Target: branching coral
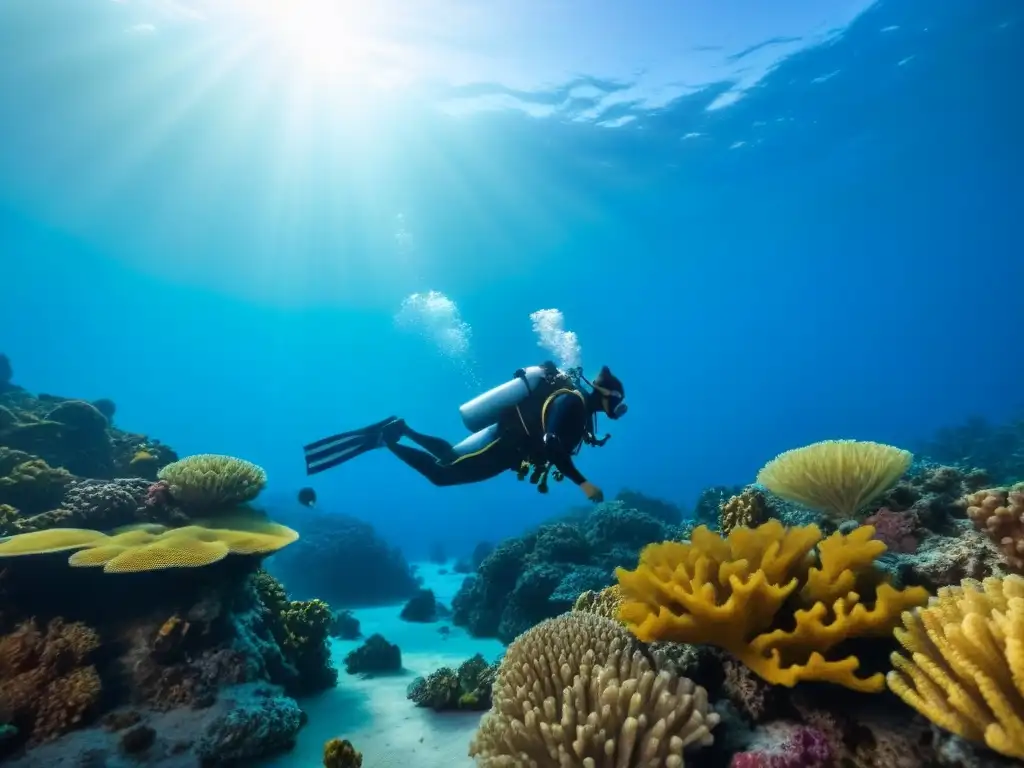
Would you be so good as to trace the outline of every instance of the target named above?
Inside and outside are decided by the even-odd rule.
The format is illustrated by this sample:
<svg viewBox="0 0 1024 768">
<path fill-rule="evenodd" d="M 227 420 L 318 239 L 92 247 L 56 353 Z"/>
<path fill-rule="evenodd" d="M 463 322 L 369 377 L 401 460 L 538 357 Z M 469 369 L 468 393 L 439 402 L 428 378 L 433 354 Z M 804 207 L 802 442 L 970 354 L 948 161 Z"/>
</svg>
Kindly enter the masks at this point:
<svg viewBox="0 0 1024 768">
<path fill-rule="evenodd" d="M 685 747 L 712 744 L 711 729 L 718 723 L 719 715 L 708 711 L 707 693 L 687 679 L 653 669 L 635 640 L 617 623 L 589 613 L 571 612 L 535 626 L 512 642 L 499 668 L 493 691 L 494 705 L 484 717 L 469 750 L 481 768 L 537 768 L 554 765 L 580 768 L 597 764 L 650 768 L 683 768 Z"/>
<path fill-rule="evenodd" d="M 988 578 L 981 582 L 965 579 L 960 587 L 942 587 L 927 607 L 903 614 L 904 629 L 896 629 L 896 637 L 910 655 L 910 660 L 897 652 L 891 656 L 895 668 L 887 677 L 889 688 L 908 704 L 939 726 L 964 738 L 983 743 L 1003 755 L 1024 760 L 1024 578 L 1017 576 Z"/>
<path fill-rule="evenodd" d="M 746 488 L 742 493 L 732 496 L 721 504 L 718 517 L 719 528 L 725 536 L 738 526 L 753 528 L 765 522 L 770 514 L 764 494 L 752 488 Z"/>
<path fill-rule="evenodd" d="M 230 456 L 211 454 L 199 454 L 171 463 L 159 471 L 158 478 L 166 482 L 174 500 L 193 512 L 208 512 L 228 509 L 252 500 L 264 489 L 267 479 L 265 471 L 256 464 Z"/>
<path fill-rule="evenodd" d="M 765 680 L 790 687 L 805 679 L 832 682 L 863 692 L 878 692 L 885 687 L 881 673 L 864 678 L 854 675 L 860 663 L 854 655 L 827 661 L 824 655 L 847 638 L 890 634 L 902 611 L 926 602 L 928 593 L 918 586 L 899 591 L 882 580 L 872 563 L 885 549 L 870 526 L 861 526 L 848 534 L 836 533 L 823 540 L 816 525 L 787 529 L 775 519 L 755 529 L 737 528 L 725 539 L 701 526 L 694 530 L 691 542 L 667 542 L 646 547 L 636 570 L 616 569 L 623 596 L 620 617 L 637 637 L 646 642 L 661 640 L 714 645 L 727 650 Z M 818 544 L 818 558 L 810 553 Z"/>
<path fill-rule="evenodd" d="M 965 497 L 964 502 L 969 517 L 979 529 L 985 531 L 1000 548 L 1009 565 L 1016 570 L 1024 570 L 1024 483 L 1019 483 L 1009 488 L 999 488 L 983 490 Z"/>
<path fill-rule="evenodd" d="M 88 663 L 88 656 L 99 647 L 99 638 L 95 631 L 80 623 L 66 623 L 60 619 L 52 619 L 43 633 L 33 619 L 23 623 L 14 630 L 0 638 L 0 723 L 12 724 L 27 736 L 31 745 L 54 739 L 79 725 L 96 704 L 100 693 L 101 683 L 95 667 Z"/>
<path fill-rule="evenodd" d="M 861 508 L 890 488 L 910 466 L 913 456 L 908 452 L 888 445 L 865 441 L 843 440 L 828 440 L 784 452 L 762 467 L 756 481 L 781 498 L 804 505 L 839 520 L 849 519 Z"/>
</svg>

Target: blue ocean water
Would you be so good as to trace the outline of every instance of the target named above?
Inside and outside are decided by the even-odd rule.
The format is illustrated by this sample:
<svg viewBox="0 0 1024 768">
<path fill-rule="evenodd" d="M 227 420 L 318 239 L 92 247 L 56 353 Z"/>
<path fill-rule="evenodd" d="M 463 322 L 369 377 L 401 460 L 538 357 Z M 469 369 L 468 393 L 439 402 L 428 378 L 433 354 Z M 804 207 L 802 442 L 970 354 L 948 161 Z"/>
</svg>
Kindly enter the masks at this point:
<svg viewBox="0 0 1024 768">
<path fill-rule="evenodd" d="M 304 478 L 303 443 L 396 413 L 418 429 L 461 439 L 458 405 L 523 367 L 560 354 L 541 348 L 531 313 L 550 308 L 576 338 L 588 374 L 607 364 L 624 380 L 630 409 L 605 448 L 586 450 L 578 465 L 609 497 L 626 486 L 688 506 L 705 485 L 749 482 L 758 467 L 781 450 L 830 437 L 866 438 L 904 445 L 976 413 L 998 421 L 1022 407 L 1018 355 L 1024 334 L 1016 288 L 1024 281 L 1019 83 L 1024 47 L 1022 7 L 1012 0 L 711 2 L 422 4 L 211 2 L 203 0 L 9 0 L 0 6 L 0 346 L 28 390 L 115 400 L 119 426 L 159 437 L 182 454 L 209 452 L 239 455 L 268 469 L 270 501 L 291 506 Z M 321 506 L 371 520 L 382 535 L 416 558 L 440 538 L 451 552 L 501 538 L 586 499 L 567 482 L 544 496 L 512 477 L 460 488 L 435 488 L 383 451 L 315 478 Z"/>
</svg>

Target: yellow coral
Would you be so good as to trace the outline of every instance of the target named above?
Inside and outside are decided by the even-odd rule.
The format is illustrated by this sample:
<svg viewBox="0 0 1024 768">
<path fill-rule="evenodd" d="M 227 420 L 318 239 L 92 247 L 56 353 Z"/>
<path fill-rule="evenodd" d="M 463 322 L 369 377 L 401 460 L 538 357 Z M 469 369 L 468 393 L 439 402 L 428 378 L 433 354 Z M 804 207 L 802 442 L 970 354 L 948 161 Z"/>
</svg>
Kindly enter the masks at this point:
<svg viewBox="0 0 1024 768">
<path fill-rule="evenodd" d="M 613 585 L 596 592 L 589 590 L 582 592 L 575 602 L 572 610 L 577 611 L 591 613 L 617 621 L 622 598 L 620 589 L 618 585 Z"/>
<path fill-rule="evenodd" d="M 99 545 L 108 539 L 106 534 L 91 530 L 68 528 L 55 528 L 46 530 L 18 534 L 0 542 L 0 557 L 8 557 L 26 555 L 35 555 Z"/>
<path fill-rule="evenodd" d="M 737 528 L 725 539 L 702 526 L 693 530 L 691 542 L 666 542 L 645 547 L 636 571 L 616 570 L 623 597 L 619 617 L 639 639 L 716 645 L 727 650 L 766 681 L 791 687 L 802 680 L 830 681 L 858 691 L 877 692 L 884 688 L 884 676 L 856 677 L 859 660 L 852 655 L 832 662 L 823 655 L 842 641 L 855 636 L 888 634 L 897 625 L 901 611 L 925 603 L 928 592 L 916 586 L 901 591 L 882 581 L 872 562 L 886 547 L 873 538 L 874 527 L 864 525 L 845 535 L 837 532 L 823 541 L 816 525 L 786 529 L 778 520 L 771 520 L 755 529 Z M 862 601 L 861 590 L 877 585 L 872 606 Z M 791 612 L 785 605 L 791 602 L 803 607 Z M 819 557 L 811 554 L 819 541 Z M 782 617 L 785 628 L 776 626 Z"/>
<path fill-rule="evenodd" d="M 323 768 L 361 768 L 363 760 L 362 756 L 347 739 L 334 738 L 325 742 L 323 752 Z"/>
<path fill-rule="evenodd" d="M 892 661 L 895 668 L 886 678 L 890 689 L 910 706 L 941 727 L 962 737 L 979 742 L 1006 756 L 1024 759 L 1024 577 L 1010 576 L 1004 578 L 987 577 L 983 582 L 967 579 L 959 586 L 941 588 L 928 606 L 903 615 L 904 629 L 895 630 L 896 637 L 911 658 L 893 652 Z"/>
<path fill-rule="evenodd" d="M 158 478 L 166 482 L 172 497 L 179 503 L 194 510 L 213 510 L 233 507 L 252 500 L 264 489 L 267 479 L 265 471 L 256 464 L 230 456 L 211 454 L 198 454 L 169 464 L 158 471 Z"/>
<path fill-rule="evenodd" d="M 814 509 L 839 519 L 849 519 L 863 506 L 890 488 L 909 467 L 913 458 L 911 453 L 888 445 L 866 441 L 844 440 L 828 440 L 784 452 L 764 466 L 757 475 L 757 482 L 778 496 Z"/>
<path fill-rule="evenodd" d="M 21 534 L 0 542 L 0 557 L 30 555 L 73 549 L 80 550 L 69 556 L 69 564 L 78 567 L 103 567 L 107 573 L 124 573 L 183 567 L 201 567 L 223 560 L 228 554 L 245 555 L 265 554 L 276 551 L 298 539 L 298 533 L 292 529 L 272 522 L 237 519 L 230 521 L 239 526 L 222 528 L 194 525 L 171 529 L 150 525 L 128 527 L 113 535 L 82 529 L 57 529 Z"/>
</svg>

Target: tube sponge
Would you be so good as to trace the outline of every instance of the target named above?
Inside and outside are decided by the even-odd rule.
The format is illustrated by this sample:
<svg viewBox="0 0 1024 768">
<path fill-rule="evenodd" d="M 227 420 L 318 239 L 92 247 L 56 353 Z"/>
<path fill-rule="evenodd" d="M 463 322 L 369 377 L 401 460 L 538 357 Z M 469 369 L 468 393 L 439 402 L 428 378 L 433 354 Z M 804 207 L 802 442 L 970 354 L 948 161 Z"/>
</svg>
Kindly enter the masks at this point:
<svg viewBox="0 0 1024 768">
<path fill-rule="evenodd" d="M 481 768 L 538 768 L 555 765 L 574 766 L 602 765 L 635 768 L 683 768 L 683 750 L 688 746 L 706 746 L 714 742 L 710 730 L 719 722 L 719 715 L 709 711 L 706 691 L 685 678 L 653 669 L 634 639 L 618 623 L 593 614 L 575 611 L 540 623 L 520 636 L 509 646 L 494 683 L 492 708 L 483 718 L 469 751 Z"/>
<path fill-rule="evenodd" d="M 891 659 L 895 668 L 887 677 L 889 688 L 905 702 L 937 725 L 964 738 L 983 743 L 998 753 L 1024 760 L 1024 578 L 1017 576 L 1002 578 L 989 577 L 982 582 L 967 579 L 959 586 L 941 588 L 926 608 L 921 608 L 903 615 L 904 628 L 894 632 L 910 659 L 893 652 Z"/>
<path fill-rule="evenodd" d="M 818 511 L 838 520 L 849 519 L 863 506 L 889 489 L 908 470 L 913 458 L 911 453 L 888 445 L 866 441 L 844 440 L 828 440 L 784 452 L 768 463 L 758 473 L 757 482 L 778 496 Z"/>
<path fill-rule="evenodd" d="M 828 661 L 824 655 L 847 638 L 889 634 L 898 623 L 902 611 L 925 603 L 929 594 L 918 586 L 899 591 L 884 581 L 872 563 L 885 549 L 870 526 L 861 526 L 848 534 L 836 533 L 823 540 L 816 525 L 786 529 L 778 520 L 771 520 L 755 529 L 738 527 L 724 539 L 701 525 L 693 531 L 691 542 L 666 542 L 645 547 L 636 570 L 616 569 L 622 596 L 619 617 L 642 642 L 663 641 L 716 645 L 728 651 L 766 681 L 790 687 L 803 680 L 832 682 L 864 693 L 884 690 L 884 676 L 857 677 L 859 661 L 854 655 Z M 818 544 L 818 558 L 811 553 Z"/>
</svg>

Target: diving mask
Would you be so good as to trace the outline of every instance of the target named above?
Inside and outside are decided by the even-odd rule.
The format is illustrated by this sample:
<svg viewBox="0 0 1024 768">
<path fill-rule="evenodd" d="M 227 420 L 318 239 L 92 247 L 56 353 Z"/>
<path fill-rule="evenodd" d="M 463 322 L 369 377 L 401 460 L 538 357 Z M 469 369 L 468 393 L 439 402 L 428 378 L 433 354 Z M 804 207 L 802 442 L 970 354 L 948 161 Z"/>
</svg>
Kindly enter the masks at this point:
<svg viewBox="0 0 1024 768">
<path fill-rule="evenodd" d="M 603 388 L 604 387 L 594 386 L 602 396 L 605 414 L 611 419 L 616 420 L 627 413 L 628 409 L 628 405 L 624 402 L 624 395 L 620 392 Z"/>
</svg>

